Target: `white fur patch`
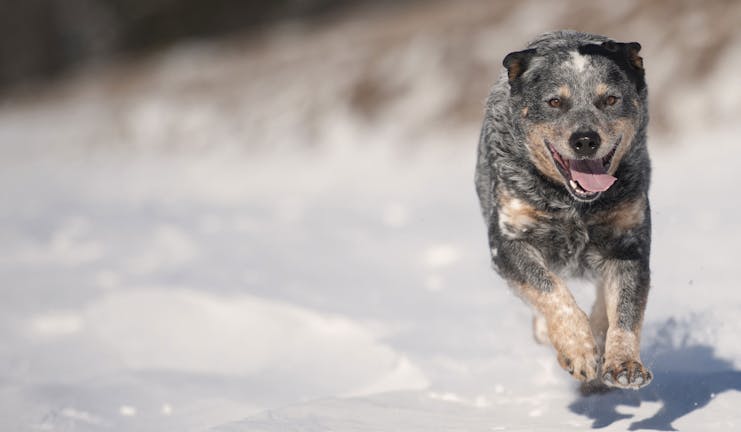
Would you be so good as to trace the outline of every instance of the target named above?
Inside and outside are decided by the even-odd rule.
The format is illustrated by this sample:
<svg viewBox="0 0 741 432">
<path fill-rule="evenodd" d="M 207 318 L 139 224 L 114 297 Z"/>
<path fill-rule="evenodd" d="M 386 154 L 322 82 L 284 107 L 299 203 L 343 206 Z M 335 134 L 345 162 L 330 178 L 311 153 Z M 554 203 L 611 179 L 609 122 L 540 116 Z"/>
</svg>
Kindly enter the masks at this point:
<svg viewBox="0 0 741 432">
<path fill-rule="evenodd" d="M 529 228 L 535 221 L 529 211 L 530 209 L 524 201 L 515 198 L 508 201 L 504 206 L 499 209 L 498 216 L 499 228 L 504 235 L 509 238 L 516 238 L 527 232 Z"/>
<path fill-rule="evenodd" d="M 509 204 L 512 209 L 515 210 L 520 210 L 526 207 L 522 200 L 516 199 L 512 199 Z"/>
<path fill-rule="evenodd" d="M 572 59 L 572 64 L 575 70 L 579 72 L 583 72 L 584 68 L 585 68 L 588 61 L 588 59 L 584 56 L 575 51 L 570 52 Z"/>
</svg>

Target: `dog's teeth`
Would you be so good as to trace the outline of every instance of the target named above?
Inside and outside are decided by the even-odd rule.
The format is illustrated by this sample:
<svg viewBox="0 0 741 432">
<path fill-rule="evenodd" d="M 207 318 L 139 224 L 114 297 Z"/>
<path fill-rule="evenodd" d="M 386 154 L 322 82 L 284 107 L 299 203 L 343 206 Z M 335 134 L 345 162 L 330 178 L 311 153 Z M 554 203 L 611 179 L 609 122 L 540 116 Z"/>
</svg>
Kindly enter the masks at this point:
<svg viewBox="0 0 741 432">
<path fill-rule="evenodd" d="M 572 188 L 577 189 L 578 187 L 578 185 L 576 181 L 572 179 L 572 180 L 569 181 L 569 185 L 570 184 Z"/>
</svg>

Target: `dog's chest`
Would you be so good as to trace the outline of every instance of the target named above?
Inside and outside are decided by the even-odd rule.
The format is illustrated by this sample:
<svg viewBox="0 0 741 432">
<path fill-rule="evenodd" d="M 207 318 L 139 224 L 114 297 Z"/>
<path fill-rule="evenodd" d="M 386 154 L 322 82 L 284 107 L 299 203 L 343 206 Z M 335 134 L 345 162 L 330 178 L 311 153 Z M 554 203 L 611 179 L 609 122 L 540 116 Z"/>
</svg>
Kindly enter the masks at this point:
<svg viewBox="0 0 741 432">
<path fill-rule="evenodd" d="M 549 212 L 536 209 L 520 199 L 510 199 L 505 202 L 500 201 L 498 209 L 498 224 L 501 235 L 508 239 L 526 241 L 540 251 L 542 255 L 552 269 L 576 269 L 579 265 L 581 256 L 589 242 L 589 236 L 587 226 L 575 211 L 565 210 L 554 212 Z"/>
</svg>

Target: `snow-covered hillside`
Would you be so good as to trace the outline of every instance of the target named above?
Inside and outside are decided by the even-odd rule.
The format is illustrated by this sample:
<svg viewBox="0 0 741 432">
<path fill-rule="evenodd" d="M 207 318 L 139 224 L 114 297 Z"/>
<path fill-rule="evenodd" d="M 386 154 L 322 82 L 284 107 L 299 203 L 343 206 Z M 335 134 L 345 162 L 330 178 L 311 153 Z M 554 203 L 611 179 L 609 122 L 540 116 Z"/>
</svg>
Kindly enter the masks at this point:
<svg viewBox="0 0 741 432">
<path fill-rule="evenodd" d="M 646 315 L 642 356 L 656 376 L 646 389 L 581 397 L 573 380 L 558 367 L 552 350 L 532 341 L 529 312 L 489 268 L 485 234 L 472 184 L 479 108 L 502 56 L 541 30 L 562 24 L 563 14 L 544 14 L 542 3 L 526 2 L 503 22 L 477 22 L 469 34 L 461 30 L 480 5 L 467 12 L 444 6 L 426 12 L 409 30 L 385 15 L 346 21 L 323 30 L 286 29 L 259 42 L 183 46 L 140 63 L 87 71 L 39 94 L 6 100 L 0 108 L 0 341 L 0 429 L 80 431 L 454 431 L 627 429 L 741 431 L 741 297 L 737 274 L 741 214 L 736 173 L 741 154 L 737 68 L 741 66 L 740 36 L 735 32 L 711 70 L 691 84 L 671 80 L 684 46 L 662 46 L 649 26 L 633 25 L 644 47 L 650 87 L 659 89 L 655 106 L 667 107 L 652 135 L 653 286 Z M 469 46 L 485 80 L 460 88 L 455 44 Z M 587 308 L 594 295 L 590 286 L 574 283 L 577 299 Z M 393 27 L 384 38 L 377 36 L 378 19 Z M 433 24 L 442 17 L 453 22 L 451 32 Z M 461 108 L 460 90 L 477 99 Z M 617 20 L 628 12 L 612 9 Z"/>
</svg>

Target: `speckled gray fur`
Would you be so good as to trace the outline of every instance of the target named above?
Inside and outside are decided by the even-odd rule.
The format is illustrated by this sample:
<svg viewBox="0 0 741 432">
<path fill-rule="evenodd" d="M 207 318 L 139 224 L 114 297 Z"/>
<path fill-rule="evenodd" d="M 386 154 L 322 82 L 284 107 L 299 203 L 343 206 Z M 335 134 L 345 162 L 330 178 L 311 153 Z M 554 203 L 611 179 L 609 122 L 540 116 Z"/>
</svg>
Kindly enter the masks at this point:
<svg viewBox="0 0 741 432">
<path fill-rule="evenodd" d="M 632 55 L 613 52 L 617 49 L 607 37 L 570 31 L 544 33 L 532 41 L 517 59 L 522 61 L 502 71 L 488 98 L 478 151 L 475 183 L 488 233 L 493 268 L 514 287 L 526 285 L 545 293 L 554 289 L 554 277 L 586 276 L 598 281 L 608 278 L 618 278 L 620 285 L 617 309 L 618 325 L 626 331 L 639 334 L 649 286 L 650 212 L 647 198 L 650 175 L 650 163 L 646 147 L 647 95 L 642 65 L 635 67 L 636 48 Z M 558 153 L 570 159 L 578 159 L 568 141 L 571 133 L 581 130 L 600 130 L 603 144 L 595 157 L 604 157 L 614 143 L 627 149 L 613 175 L 618 179 L 609 189 L 583 200 L 568 188 L 568 179 L 559 180 L 545 174 L 534 161 L 533 148 L 546 143 L 527 141 L 530 133 L 539 127 L 547 127 L 549 131 L 560 131 L 551 144 Z M 515 230 L 500 221 L 502 192 L 525 204 L 540 216 Z M 613 209 L 624 208 L 627 203 L 640 203 L 642 214 L 633 215 L 639 223 L 627 227 L 619 220 L 611 220 Z M 559 109 L 549 106 L 548 101 L 559 96 L 560 87 L 569 90 Z M 621 142 L 625 137 L 619 134 L 618 124 L 627 125 L 633 133 L 632 142 Z M 620 99 L 614 106 L 605 105 L 604 98 L 613 94 Z M 595 88 L 601 85 L 607 89 L 604 95 L 595 94 Z"/>
</svg>

